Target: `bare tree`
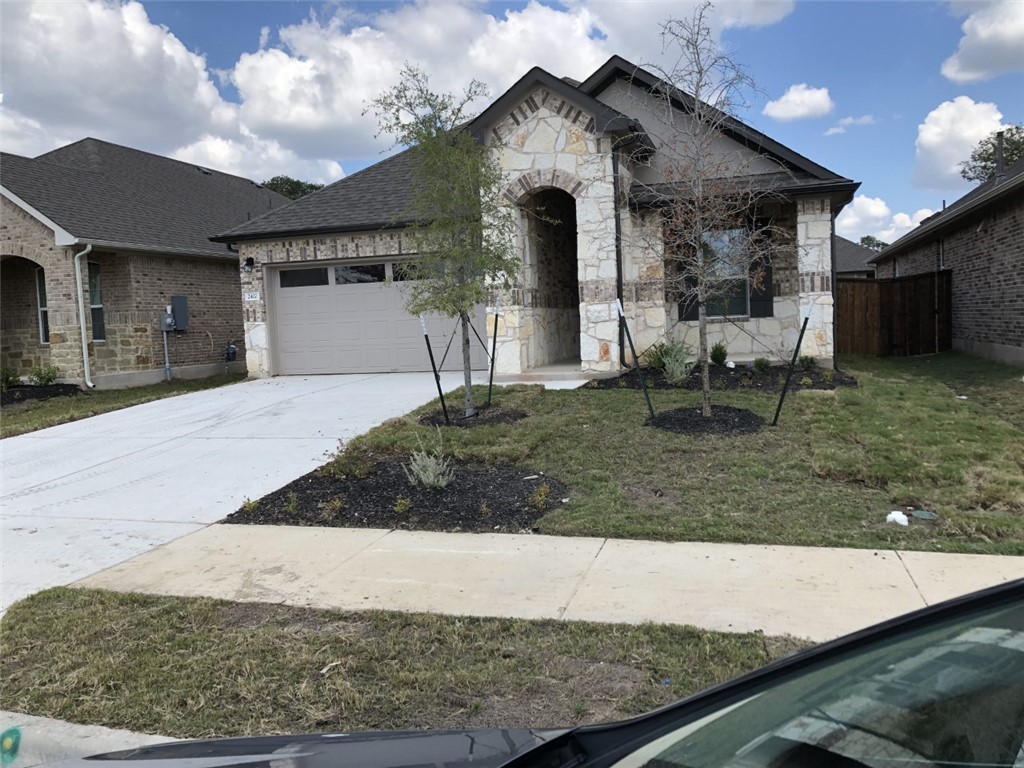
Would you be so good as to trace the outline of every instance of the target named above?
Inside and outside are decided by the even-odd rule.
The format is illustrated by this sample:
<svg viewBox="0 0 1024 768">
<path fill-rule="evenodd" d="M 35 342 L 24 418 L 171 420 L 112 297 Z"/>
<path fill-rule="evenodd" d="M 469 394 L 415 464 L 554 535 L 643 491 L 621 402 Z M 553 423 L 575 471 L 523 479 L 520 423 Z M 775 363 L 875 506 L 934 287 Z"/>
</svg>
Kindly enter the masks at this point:
<svg viewBox="0 0 1024 768">
<path fill-rule="evenodd" d="M 486 95 L 486 87 L 474 79 L 461 95 L 431 91 L 428 76 L 416 67 L 405 64 L 399 83 L 372 100 L 366 109 L 377 117 L 381 131 L 395 137 L 395 144 L 415 153 L 411 200 L 404 219 L 414 222 L 412 237 L 417 246 L 418 258 L 404 264 L 407 292 L 406 308 L 412 313 L 436 312 L 460 319 L 465 391 L 465 416 L 474 416 L 470 352 L 470 312 L 487 298 L 489 287 L 513 279 L 521 262 L 515 247 L 517 224 L 512 210 L 502 204 L 499 192 L 504 179 L 495 154 L 464 129 L 472 104 Z"/>
<path fill-rule="evenodd" d="M 750 290 L 771 295 L 771 285 L 765 285 L 766 267 L 771 264 L 773 252 L 781 246 L 784 233 L 774 225 L 768 211 L 781 198 L 773 190 L 786 174 L 782 166 L 767 167 L 764 156 L 724 136 L 744 132 L 732 115 L 747 105 L 747 94 L 757 89 L 753 79 L 716 43 L 709 26 L 712 4 L 707 1 L 685 19 L 670 19 L 662 25 L 663 64 L 644 67 L 662 81 L 652 91 L 657 107 L 656 123 L 657 170 L 642 187 L 637 201 L 654 210 L 660 226 L 642 228 L 649 236 L 659 238 L 666 262 L 665 278 L 667 299 L 679 302 L 681 318 L 695 308 L 699 332 L 698 358 L 703 392 L 703 416 L 712 416 L 707 322 L 709 317 L 747 316 Z"/>
</svg>

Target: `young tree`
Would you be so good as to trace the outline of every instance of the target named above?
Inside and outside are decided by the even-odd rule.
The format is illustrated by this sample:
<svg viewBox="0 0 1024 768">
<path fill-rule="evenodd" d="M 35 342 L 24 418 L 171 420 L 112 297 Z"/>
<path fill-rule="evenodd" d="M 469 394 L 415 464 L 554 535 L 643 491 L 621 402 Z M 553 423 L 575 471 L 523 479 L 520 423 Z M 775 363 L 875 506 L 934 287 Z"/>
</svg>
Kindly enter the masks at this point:
<svg viewBox="0 0 1024 768">
<path fill-rule="evenodd" d="M 879 252 L 890 244 L 870 235 L 860 237 L 859 244 L 864 247 L 874 251 Z"/>
<path fill-rule="evenodd" d="M 962 161 L 959 165 L 961 176 L 968 181 L 984 182 L 995 176 L 997 164 L 997 133 L 1003 131 L 1003 150 L 1004 168 L 1008 167 L 1024 156 L 1024 123 L 995 131 L 979 142 L 972 152 L 969 160 Z"/>
<path fill-rule="evenodd" d="M 697 356 L 701 371 L 704 417 L 712 416 L 707 317 L 748 315 L 748 289 L 771 297 L 771 286 L 764 283 L 773 251 L 781 247 L 787 236 L 772 223 L 767 206 L 780 198 L 753 174 L 753 162 L 764 163 L 764 158 L 723 138 L 723 130 L 733 124 L 733 115 L 746 104 L 746 93 L 757 89 L 751 77 L 715 42 L 708 23 L 713 6 L 707 1 L 685 19 L 670 19 L 662 25 L 662 41 L 667 65 L 647 67 L 665 84 L 654 92 L 659 106 L 661 179 L 646 186 L 643 193 L 660 214 L 660 233 L 649 227 L 652 235 L 661 237 L 666 261 L 666 293 L 680 304 L 680 317 L 695 306 L 699 341 Z M 760 179 L 779 177 L 773 173 Z"/>
<path fill-rule="evenodd" d="M 261 183 L 262 186 L 294 200 L 323 188 L 323 184 L 303 181 L 284 175 L 279 175 Z"/>
<path fill-rule="evenodd" d="M 470 354 L 470 314 L 474 307 L 486 300 L 491 286 L 513 280 L 520 262 L 515 246 L 517 223 L 513 210 L 499 202 L 503 175 L 495 154 L 463 128 L 473 103 L 487 95 L 486 86 L 475 80 L 459 95 L 433 92 L 427 75 L 419 68 L 405 64 L 398 84 L 373 99 L 367 108 L 378 120 L 381 132 L 393 136 L 395 145 L 408 148 L 415 158 L 409 208 L 404 220 L 417 222 L 411 232 L 419 256 L 407 264 L 406 303 L 409 313 L 437 312 L 460 320 L 465 390 L 465 416 L 474 416 Z"/>
</svg>

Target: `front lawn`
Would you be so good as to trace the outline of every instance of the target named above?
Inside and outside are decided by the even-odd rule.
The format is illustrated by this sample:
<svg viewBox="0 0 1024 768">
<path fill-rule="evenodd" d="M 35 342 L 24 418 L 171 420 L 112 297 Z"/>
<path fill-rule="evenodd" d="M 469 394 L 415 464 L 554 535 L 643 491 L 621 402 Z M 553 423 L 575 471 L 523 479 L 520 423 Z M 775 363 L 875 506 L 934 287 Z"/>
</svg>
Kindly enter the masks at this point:
<svg viewBox="0 0 1024 768">
<path fill-rule="evenodd" d="M 502 407 L 524 411 L 529 417 L 513 423 L 444 430 L 444 449 L 459 460 L 516 464 L 559 480 L 569 488 L 568 503 L 557 504 L 534 524 L 541 533 L 647 539 L 937 550 L 982 553 L 1024 554 L 1024 436 L 1020 424 L 1024 394 L 1022 371 L 951 353 L 918 360 L 851 359 L 845 368 L 859 380 L 859 387 L 841 387 L 833 392 L 799 392 L 788 397 L 779 426 L 749 435 L 682 435 L 645 426 L 646 410 L 640 392 L 629 389 L 546 390 L 532 385 L 495 390 Z M 343 495 L 345 474 L 364 475 L 379 457 L 405 456 L 436 438 L 418 419 L 439 406 L 435 402 L 405 417 L 391 421 L 354 440 L 326 469 L 338 479 L 339 495 Z M 770 421 L 778 398 L 773 394 L 735 390 L 716 392 L 715 403 L 750 409 Z M 699 404 L 699 393 L 660 389 L 651 393 L 657 411 Z M 937 512 L 938 520 L 912 519 L 907 529 L 884 522 L 888 513 L 900 506 Z M 326 510 L 313 525 L 352 524 Z M 299 481 L 277 497 L 302 490 Z"/>
<path fill-rule="evenodd" d="M 188 738 L 325 731 L 434 728 L 567 726 L 635 715 L 756 668 L 806 644 L 787 638 L 770 638 L 758 633 L 730 634 L 663 625 L 628 626 L 572 622 L 466 618 L 380 612 L 347 613 L 280 606 L 60 588 L 42 592 L 14 605 L 3 619 L 0 640 L 0 708 L 71 721 Z"/>
<path fill-rule="evenodd" d="M 4 406 L 0 412 L 0 437 L 9 437 L 168 397 L 236 383 L 245 379 L 245 374 L 224 374 L 200 379 L 182 379 L 145 386 L 120 389 L 83 391 L 75 395 L 54 397 L 44 400 L 32 400 L 21 403 Z"/>
</svg>

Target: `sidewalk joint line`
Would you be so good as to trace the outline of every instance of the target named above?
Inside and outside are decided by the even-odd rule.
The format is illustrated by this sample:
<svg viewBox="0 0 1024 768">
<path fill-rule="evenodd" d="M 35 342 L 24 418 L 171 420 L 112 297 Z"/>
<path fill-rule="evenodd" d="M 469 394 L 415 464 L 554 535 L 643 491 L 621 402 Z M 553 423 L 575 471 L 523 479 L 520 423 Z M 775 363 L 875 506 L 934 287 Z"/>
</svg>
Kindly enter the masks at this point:
<svg viewBox="0 0 1024 768">
<path fill-rule="evenodd" d="M 912 573 L 911 573 L 907 564 L 903 559 L 899 550 L 893 550 L 901 564 L 904 568 L 914 587 L 926 607 L 930 605 L 928 601 L 923 594 Z"/>
<path fill-rule="evenodd" d="M 584 570 L 577 582 L 565 604 L 558 611 L 557 619 L 562 620 L 565 614 L 593 567 L 609 540 L 608 538 L 603 538 L 598 551 Z"/>
</svg>

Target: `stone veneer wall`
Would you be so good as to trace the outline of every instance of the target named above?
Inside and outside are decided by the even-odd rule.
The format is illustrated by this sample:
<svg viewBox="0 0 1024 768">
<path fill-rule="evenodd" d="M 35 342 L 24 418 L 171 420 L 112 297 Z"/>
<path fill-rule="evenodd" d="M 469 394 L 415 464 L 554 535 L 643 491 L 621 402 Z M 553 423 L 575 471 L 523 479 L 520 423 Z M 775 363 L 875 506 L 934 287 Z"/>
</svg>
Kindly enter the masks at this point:
<svg viewBox="0 0 1024 768">
<path fill-rule="evenodd" d="M 50 345 L 40 341 L 40 334 L 36 274 L 37 264 L 26 259 L 17 257 L 10 257 L 0 262 L 0 366 L 14 371 L 24 377 L 33 367 L 50 365 Z"/>
<path fill-rule="evenodd" d="M 959 228 L 941 237 L 942 253 L 940 257 L 940 238 L 926 242 L 898 255 L 901 276 L 933 272 L 940 268 L 952 270 L 952 317 L 954 346 L 958 349 L 1002 362 L 1024 364 L 1024 227 L 1024 197 L 1005 201 L 965 220 Z M 877 278 L 895 277 L 894 259 L 877 264 Z"/>
<path fill-rule="evenodd" d="M 799 312 L 801 317 L 809 316 L 808 326 L 800 348 L 800 354 L 814 357 L 823 360 L 832 358 L 834 354 L 834 303 L 832 281 L 832 216 L 830 199 L 826 197 L 818 198 L 797 198 L 797 247 L 799 270 Z"/>
</svg>

